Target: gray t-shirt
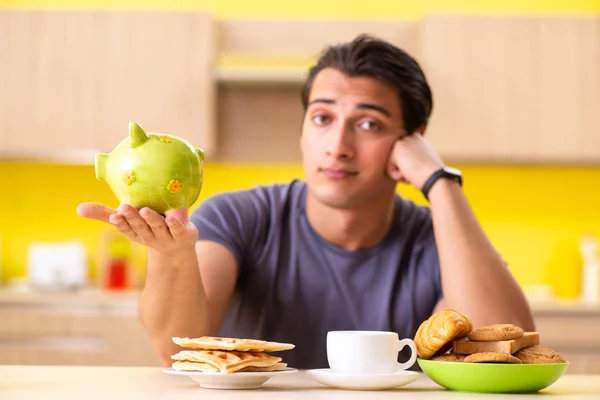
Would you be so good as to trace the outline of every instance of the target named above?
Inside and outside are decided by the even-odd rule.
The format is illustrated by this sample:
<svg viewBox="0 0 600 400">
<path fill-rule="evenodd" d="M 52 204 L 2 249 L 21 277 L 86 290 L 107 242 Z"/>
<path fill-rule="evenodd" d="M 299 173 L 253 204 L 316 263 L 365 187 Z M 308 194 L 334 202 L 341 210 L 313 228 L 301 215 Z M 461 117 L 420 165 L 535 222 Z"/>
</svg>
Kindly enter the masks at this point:
<svg viewBox="0 0 600 400">
<path fill-rule="evenodd" d="M 239 191 L 223 193 L 208 198 L 193 210 L 190 218 L 199 231 L 200 239 L 218 242 L 230 250 L 238 262 L 239 268 L 236 290 L 227 315 L 218 334 L 225 337 L 252 338 L 292 343 L 296 345 L 295 349 L 279 353 L 289 366 L 302 369 L 327 368 L 326 337 L 328 330 L 380 330 L 397 332 L 400 338 L 413 338 L 420 323 L 431 315 L 437 302 L 442 298 L 442 291 L 438 257 L 429 210 L 396 195 L 393 224 L 387 236 L 374 248 L 358 251 L 348 251 L 331 244 L 318 235 L 309 223 L 305 210 L 307 188 L 305 182 L 296 180 L 288 184 L 277 184 Z M 406 347 L 398 359 L 406 359 L 409 353 Z"/>
</svg>

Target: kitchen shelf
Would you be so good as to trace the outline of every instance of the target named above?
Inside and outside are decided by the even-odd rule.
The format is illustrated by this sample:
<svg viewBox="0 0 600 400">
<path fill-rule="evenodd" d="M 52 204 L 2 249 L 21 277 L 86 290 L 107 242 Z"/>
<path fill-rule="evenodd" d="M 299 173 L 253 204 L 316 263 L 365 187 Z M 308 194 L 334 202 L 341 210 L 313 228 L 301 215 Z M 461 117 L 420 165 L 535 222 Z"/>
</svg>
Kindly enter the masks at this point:
<svg viewBox="0 0 600 400">
<path fill-rule="evenodd" d="M 299 85 L 303 83 L 307 74 L 307 67 L 234 67 L 228 66 L 226 67 L 221 67 L 217 69 L 217 80 L 219 83 L 250 84 L 286 84 Z"/>
</svg>

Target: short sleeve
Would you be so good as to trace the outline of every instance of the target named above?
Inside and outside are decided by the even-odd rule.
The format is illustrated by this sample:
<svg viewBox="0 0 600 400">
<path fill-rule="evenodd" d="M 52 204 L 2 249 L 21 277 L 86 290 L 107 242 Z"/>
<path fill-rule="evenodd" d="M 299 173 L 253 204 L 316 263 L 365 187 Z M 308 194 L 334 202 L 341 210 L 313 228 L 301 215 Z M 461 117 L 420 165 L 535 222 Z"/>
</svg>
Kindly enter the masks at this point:
<svg viewBox="0 0 600 400">
<path fill-rule="evenodd" d="M 248 191 L 227 192 L 212 196 L 201 202 L 191 213 L 190 220 L 196 227 L 199 233 L 199 240 L 213 241 L 225 246 L 231 252 L 240 266 L 251 250 L 256 247 L 260 238 L 264 236 L 266 217 L 263 203 L 259 197 L 255 195 L 253 191 Z"/>
</svg>

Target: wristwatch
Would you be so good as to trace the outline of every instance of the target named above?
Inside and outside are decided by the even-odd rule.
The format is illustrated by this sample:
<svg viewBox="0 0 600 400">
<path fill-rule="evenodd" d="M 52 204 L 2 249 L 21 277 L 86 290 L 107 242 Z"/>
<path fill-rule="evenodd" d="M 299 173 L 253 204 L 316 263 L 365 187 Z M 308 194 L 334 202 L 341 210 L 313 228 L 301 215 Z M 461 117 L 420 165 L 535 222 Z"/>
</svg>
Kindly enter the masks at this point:
<svg viewBox="0 0 600 400">
<path fill-rule="evenodd" d="M 458 182 L 461 187 L 462 185 L 462 173 L 457 169 L 449 167 L 444 166 L 432 174 L 427 180 L 423 186 L 422 190 L 421 190 L 426 199 L 429 200 L 428 195 L 429 192 L 434 183 L 439 179 L 442 178 L 452 179 Z"/>
</svg>

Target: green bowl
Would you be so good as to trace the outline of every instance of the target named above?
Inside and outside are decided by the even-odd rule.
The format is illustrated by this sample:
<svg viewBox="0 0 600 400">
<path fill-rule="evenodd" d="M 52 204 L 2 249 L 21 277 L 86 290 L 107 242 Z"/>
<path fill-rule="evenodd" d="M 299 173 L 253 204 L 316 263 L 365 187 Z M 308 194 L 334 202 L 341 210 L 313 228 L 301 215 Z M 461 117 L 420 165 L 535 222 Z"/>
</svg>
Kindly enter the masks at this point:
<svg viewBox="0 0 600 400">
<path fill-rule="evenodd" d="M 507 364 L 450 362 L 426 360 L 418 358 L 417 362 L 425 374 L 436 383 L 449 390 L 465 392 L 494 393 L 530 393 L 537 392 L 549 386 L 558 380 L 566 370 L 569 364 L 568 362 L 551 364 Z"/>
</svg>

